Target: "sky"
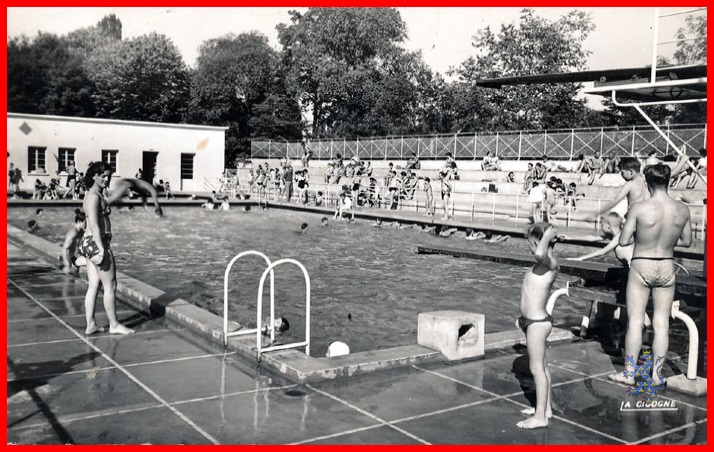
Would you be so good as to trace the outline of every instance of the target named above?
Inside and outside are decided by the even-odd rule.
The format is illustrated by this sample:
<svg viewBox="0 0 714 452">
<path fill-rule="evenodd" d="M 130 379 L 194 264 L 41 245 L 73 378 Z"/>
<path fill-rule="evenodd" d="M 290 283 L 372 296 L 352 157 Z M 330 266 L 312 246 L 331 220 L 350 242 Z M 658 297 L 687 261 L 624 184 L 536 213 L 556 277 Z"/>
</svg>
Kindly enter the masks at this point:
<svg viewBox="0 0 714 452">
<path fill-rule="evenodd" d="M 188 66 L 194 66 L 201 42 L 231 33 L 237 34 L 254 30 L 265 34 L 275 49 L 279 49 L 276 27 L 279 23 L 289 23 L 288 8 L 267 7 L 247 8 L 206 7 L 202 8 L 171 7 L 153 8 L 122 8 L 100 7 L 73 8 L 65 7 L 14 8 L 7 7 L 7 32 L 9 37 L 21 35 L 34 36 L 40 31 L 62 35 L 79 28 L 92 26 L 108 14 L 115 14 L 122 22 L 124 39 L 155 32 L 168 36 L 178 48 Z M 421 7 L 397 7 L 408 28 L 408 41 L 404 46 L 410 50 L 421 50 L 426 63 L 443 75 L 451 66 L 457 66 L 474 53 L 471 39 L 477 30 L 490 26 L 496 32 L 501 26 L 518 20 L 520 8 L 448 7 L 431 8 Z M 596 27 L 584 44 L 585 49 L 590 50 L 589 70 L 632 67 L 650 64 L 652 57 L 652 30 L 655 8 L 604 8 L 577 8 L 591 13 Z M 684 15 L 660 20 L 659 41 L 672 39 L 674 32 L 683 25 Z M 537 15 L 553 21 L 575 8 L 534 8 Z M 658 54 L 671 55 L 675 49 L 673 44 L 659 46 Z M 661 14 L 685 9 L 663 8 Z"/>
<path fill-rule="evenodd" d="M 55 7 L 7 7 L 7 37 L 23 35 L 34 37 L 39 31 L 62 35 L 80 28 L 92 26 L 109 14 L 115 14 L 122 22 L 122 36 L 126 39 L 154 32 L 168 36 L 178 48 L 187 65 L 194 66 L 201 45 L 204 41 L 229 34 L 257 31 L 267 36 L 272 47 L 279 50 L 276 26 L 280 23 L 290 24 L 288 11 L 292 9 L 303 11 L 307 8 L 260 7 Z M 421 51 L 425 62 L 448 81 L 454 78 L 446 75 L 449 68 L 457 67 L 470 56 L 474 55 L 472 36 L 488 26 L 496 33 L 502 25 L 518 22 L 521 8 L 475 7 L 399 7 L 398 11 L 407 25 L 408 39 L 403 46 L 410 51 Z M 554 21 L 575 8 L 590 13 L 596 28 L 582 44 L 591 54 L 588 60 L 588 70 L 641 67 L 652 63 L 654 8 L 640 7 L 623 8 L 606 7 L 539 7 L 533 9 L 538 16 Z M 676 31 L 683 26 L 686 15 L 675 15 L 660 20 L 657 42 L 672 40 Z M 658 54 L 671 57 L 676 49 L 674 44 L 658 45 Z M 592 108 L 602 109 L 600 97 L 581 94 Z M 659 15 L 689 10 L 691 8 L 660 8 Z"/>
</svg>

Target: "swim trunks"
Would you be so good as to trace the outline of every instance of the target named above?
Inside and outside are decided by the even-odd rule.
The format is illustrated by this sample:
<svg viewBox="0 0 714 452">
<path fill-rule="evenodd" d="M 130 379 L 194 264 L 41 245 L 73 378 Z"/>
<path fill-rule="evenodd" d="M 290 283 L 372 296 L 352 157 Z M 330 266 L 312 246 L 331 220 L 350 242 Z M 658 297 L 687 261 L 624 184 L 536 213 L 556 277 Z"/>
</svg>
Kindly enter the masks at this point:
<svg viewBox="0 0 714 452">
<path fill-rule="evenodd" d="M 675 282 L 675 278 L 676 268 L 674 258 L 670 257 L 633 257 L 630 266 L 630 270 L 636 273 L 640 276 L 647 286 L 651 288 L 662 287 L 671 287 Z"/>
<path fill-rule="evenodd" d="M 548 322 L 553 323 L 553 319 L 551 315 L 547 315 L 544 319 L 540 319 L 536 320 L 526 318 L 521 315 L 518 319 L 518 327 L 525 333 L 527 332 L 527 328 L 533 323 Z"/>
</svg>

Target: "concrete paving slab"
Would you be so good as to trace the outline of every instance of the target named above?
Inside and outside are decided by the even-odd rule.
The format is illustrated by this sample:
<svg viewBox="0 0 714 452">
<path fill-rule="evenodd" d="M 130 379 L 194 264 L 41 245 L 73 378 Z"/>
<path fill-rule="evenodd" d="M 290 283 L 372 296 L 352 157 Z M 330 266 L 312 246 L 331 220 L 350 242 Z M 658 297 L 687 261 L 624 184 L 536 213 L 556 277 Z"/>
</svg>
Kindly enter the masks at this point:
<svg viewBox="0 0 714 452">
<path fill-rule="evenodd" d="M 203 400 L 179 405 L 182 412 L 192 419 L 198 419 L 222 444 L 288 444 L 311 438 L 372 426 L 379 424 L 376 420 L 330 398 L 313 392 L 297 389 L 286 390 L 274 389 L 234 395 L 220 399 Z"/>
<path fill-rule="evenodd" d="M 433 444 L 472 444 L 476 442 L 480 444 L 530 444 L 534 445 L 557 444 L 623 444 L 615 439 L 604 436 L 595 431 L 581 428 L 557 418 L 551 419 L 549 429 L 523 430 L 516 427 L 516 423 L 527 417 L 520 413 L 522 406 L 500 399 L 486 403 L 478 404 L 443 413 L 399 423 L 400 427 L 412 432 L 417 432 L 423 439 Z M 439 425 L 443 428 L 434 428 Z"/>
</svg>

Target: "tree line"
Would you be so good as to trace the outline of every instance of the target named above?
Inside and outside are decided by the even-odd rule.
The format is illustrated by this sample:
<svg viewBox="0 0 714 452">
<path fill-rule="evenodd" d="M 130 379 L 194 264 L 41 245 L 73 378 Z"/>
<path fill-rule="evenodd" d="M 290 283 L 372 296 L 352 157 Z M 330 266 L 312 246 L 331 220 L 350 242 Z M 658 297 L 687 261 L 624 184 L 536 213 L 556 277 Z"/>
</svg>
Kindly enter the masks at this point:
<svg viewBox="0 0 714 452">
<path fill-rule="evenodd" d="M 195 69 L 187 66 L 176 46 L 164 35 L 153 33 L 122 40 L 122 23 L 115 15 L 107 16 L 95 25 L 60 36 L 43 32 L 33 39 L 22 36 L 7 40 L 8 112 L 226 126 L 226 162 L 249 152 L 251 138 L 295 141 L 303 138 L 360 137 L 528 129 L 542 129 L 630 125 L 644 122 L 634 113 L 606 103 L 603 111 L 592 110 L 577 94 L 581 84 L 512 86 L 496 90 L 474 86 L 476 79 L 577 71 L 586 69 L 588 53 L 582 43 L 595 28 L 590 15 L 574 10 L 553 21 L 539 17 L 531 9 L 523 9 L 519 21 L 499 27 L 476 30 L 472 38 L 473 55 L 446 74 L 454 79 L 450 82 L 427 66 L 421 53 L 404 50 L 408 30 L 397 9 L 347 8 L 310 8 L 305 12 L 289 11 L 289 22 L 277 25 L 280 49 L 272 49 L 266 36 L 256 32 L 227 35 L 202 42 Z M 687 64 L 706 60 L 706 17 L 689 17 L 679 34 L 698 38 L 678 44 L 673 63 Z M 648 111 L 656 119 L 677 122 L 705 122 L 705 107 L 699 104 L 672 108 L 652 107 Z"/>
</svg>

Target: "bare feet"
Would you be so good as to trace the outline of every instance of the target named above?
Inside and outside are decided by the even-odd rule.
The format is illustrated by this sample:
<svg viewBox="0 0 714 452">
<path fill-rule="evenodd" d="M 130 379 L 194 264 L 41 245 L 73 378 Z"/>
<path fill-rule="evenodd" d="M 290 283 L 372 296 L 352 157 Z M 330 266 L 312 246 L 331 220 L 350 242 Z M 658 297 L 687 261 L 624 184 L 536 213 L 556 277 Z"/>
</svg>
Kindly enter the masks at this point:
<svg viewBox="0 0 714 452">
<path fill-rule="evenodd" d="M 546 427 L 548 426 L 548 419 L 538 418 L 534 416 L 517 423 L 516 426 L 523 429 L 532 429 Z"/>
<path fill-rule="evenodd" d="M 135 330 L 120 324 L 117 325 L 117 326 L 109 328 L 109 333 L 112 334 L 121 334 L 126 335 L 135 333 Z"/>
<path fill-rule="evenodd" d="M 622 373 L 616 373 L 608 375 L 608 378 L 613 381 L 624 384 L 629 385 L 634 385 L 635 381 L 634 377 L 629 377 L 625 376 L 624 372 Z"/>
<path fill-rule="evenodd" d="M 534 407 L 531 407 L 521 410 L 521 414 L 525 415 L 534 416 L 535 414 L 536 409 Z M 546 410 L 546 418 L 549 419 L 553 417 L 553 415 L 552 410 Z"/>
<path fill-rule="evenodd" d="M 90 335 L 95 333 L 98 332 L 102 332 L 103 330 L 104 329 L 97 326 L 97 325 L 93 323 L 93 324 L 87 326 L 85 333 L 86 335 Z"/>
</svg>

